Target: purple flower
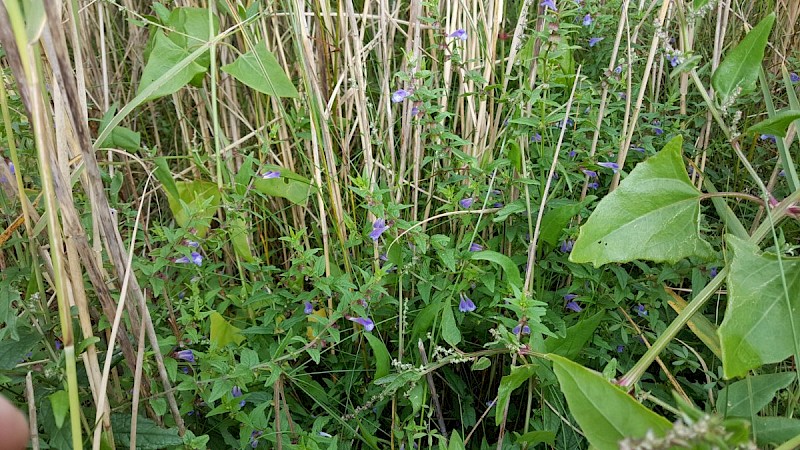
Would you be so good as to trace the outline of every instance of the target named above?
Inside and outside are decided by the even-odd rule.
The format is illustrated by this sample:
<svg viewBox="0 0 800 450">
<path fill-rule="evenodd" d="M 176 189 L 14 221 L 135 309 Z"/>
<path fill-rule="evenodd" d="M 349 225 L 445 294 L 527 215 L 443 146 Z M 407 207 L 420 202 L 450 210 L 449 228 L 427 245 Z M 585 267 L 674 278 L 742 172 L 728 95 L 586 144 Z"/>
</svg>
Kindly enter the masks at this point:
<svg viewBox="0 0 800 450">
<path fill-rule="evenodd" d="M 580 312 L 583 310 L 582 309 L 578 303 L 574 301 L 569 301 L 565 306 L 565 308 L 575 312 Z"/>
<path fill-rule="evenodd" d="M 790 73 L 790 79 L 792 83 L 795 83 L 800 82 L 800 75 L 794 72 Z"/>
<path fill-rule="evenodd" d="M 234 386 L 231 392 L 233 397 L 236 398 L 241 397 L 243 394 L 241 388 L 238 386 Z"/>
<path fill-rule="evenodd" d="M 464 293 L 460 293 L 460 297 L 459 310 L 463 313 L 471 312 L 475 310 L 476 306 L 472 300 L 467 297 Z"/>
<path fill-rule="evenodd" d="M 542 139 L 541 134 L 537 132 L 531 138 L 531 142 L 538 143 L 542 141 Z"/>
<path fill-rule="evenodd" d="M 619 345 L 616 347 L 616 351 L 619 353 L 625 352 L 624 351 L 625 347 L 623 345 Z"/>
<path fill-rule="evenodd" d="M 280 171 L 268 171 L 261 175 L 262 180 L 263 179 L 275 179 L 280 177 L 281 175 Z"/>
<path fill-rule="evenodd" d="M 682 63 L 682 59 L 679 55 L 675 54 L 667 56 L 670 63 L 671 67 L 675 67 Z"/>
<path fill-rule="evenodd" d="M 599 184 L 597 182 L 593 182 L 588 184 L 588 187 L 594 190 L 595 190 L 599 188 Z"/>
<path fill-rule="evenodd" d="M 710 274 L 711 278 L 715 278 L 717 276 L 718 272 L 718 271 L 717 267 L 711 267 L 710 270 Z"/>
<path fill-rule="evenodd" d="M 656 135 L 662 135 L 664 132 L 662 128 L 656 126 L 655 128 L 654 126 L 654 131 Z"/>
<path fill-rule="evenodd" d="M 474 199 L 472 198 L 465 198 L 459 201 L 459 205 L 463 208 L 470 208 L 472 205 L 474 201 Z"/>
<path fill-rule="evenodd" d="M 621 65 L 615 68 L 614 71 L 617 74 L 621 74 L 623 69 Z M 624 96 L 624 93 L 623 94 Z"/>
<path fill-rule="evenodd" d="M 761 134 L 759 139 L 763 141 L 770 140 L 774 143 L 777 143 L 776 138 L 774 135 L 768 134 Z"/>
<path fill-rule="evenodd" d="M 565 240 L 567 241 L 562 241 L 560 248 L 561 252 L 566 253 L 568 253 L 572 251 L 574 244 L 574 240 Z"/>
<path fill-rule="evenodd" d="M 183 368 L 182 366 L 182 371 L 184 374 L 188 374 L 189 372 L 189 368 L 185 366 Z"/>
<path fill-rule="evenodd" d="M 250 444 L 251 448 L 256 448 L 258 445 L 258 439 L 263 433 L 262 431 L 254 430 L 251 434 L 250 440 Z"/>
<path fill-rule="evenodd" d="M 327 432 L 319 431 L 318 434 L 323 437 L 330 438 L 334 437 L 333 436 Z"/>
<path fill-rule="evenodd" d="M 550 9 L 556 12 L 558 11 L 557 7 L 555 3 L 555 0 L 545 0 L 540 3 L 540 7 L 541 6 L 545 8 L 545 10 L 549 8 Z"/>
<path fill-rule="evenodd" d="M 520 325 L 516 325 L 512 330 L 512 333 L 517 335 L 520 334 L 529 335 L 531 331 L 529 326 L 527 325 L 520 327 Z"/>
<path fill-rule="evenodd" d="M 784 170 L 783 169 L 779 171 L 778 176 L 782 177 L 786 177 L 785 170 Z"/>
<path fill-rule="evenodd" d="M 8 166 L 9 170 L 12 175 L 15 175 L 15 167 L 13 163 L 14 162 L 8 162 Z M 796 74 L 795 75 L 796 77 Z"/>
<path fill-rule="evenodd" d="M 568 293 L 570 294 L 566 294 L 563 296 L 564 300 L 568 302 L 573 300 L 578 297 L 578 295 L 573 293 Z"/>
<path fill-rule="evenodd" d="M 584 26 L 591 26 L 593 22 L 593 20 L 590 14 L 587 13 L 584 17 L 582 22 Z"/>
<path fill-rule="evenodd" d="M 371 319 L 367 318 L 357 317 L 350 317 L 349 320 L 353 322 L 357 323 L 363 326 L 366 331 L 371 332 L 374 328 L 375 327 L 374 323 Z"/>
<path fill-rule="evenodd" d="M 182 350 L 175 352 L 174 356 L 179 359 L 181 359 L 190 363 L 194 363 L 195 362 L 195 358 L 192 350 L 190 349 L 185 349 L 187 350 Z"/>
<path fill-rule="evenodd" d="M 182 243 L 188 247 L 197 248 L 199 247 L 199 243 L 198 242 L 187 239 L 185 239 Z"/>
<path fill-rule="evenodd" d="M 58 352 L 59 351 L 63 348 L 63 344 L 60 339 L 56 339 L 55 342 L 55 348 Z"/>
<path fill-rule="evenodd" d="M 605 38 L 599 37 L 593 37 L 589 39 L 589 46 L 592 47 L 593 47 L 603 40 Z"/>
<path fill-rule="evenodd" d="M 469 251 L 472 252 L 476 252 L 483 251 L 484 249 L 482 246 L 476 243 L 471 243 L 470 246 Z"/>
<path fill-rule="evenodd" d="M 646 151 L 643 147 L 639 146 L 633 146 L 632 144 L 631 149 L 633 150 L 640 153 L 644 154 Z"/>
<path fill-rule="evenodd" d="M 493 207 L 497 208 L 501 208 L 503 207 L 503 203 L 499 202 L 497 202 L 493 204 Z"/>
<path fill-rule="evenodd" d="M 598 162 L 599 166 L 611 169 L 615 173 L 617 173 L 619 169 L 619 165 L 615 162 Z"/>
<path fill-rule="evenodd" d="M 419 111 L 419 108 L 417 106 L 413 106 L 410 112 L 412 116 L 414 116 L 418 115 Z"/>
<path fill-rule="evenodd" d="M 467 39 L 467 33 L 465 29 L 458 29 L 451 34 L 447 37 L 450 37 L 462 40 L 462 41 L 466 41 Z"/>
<path fill-rule="evenodd" d="M 644 317 L 648 315 L 648 312 L 643 304 L 638 304 L 634 309 L 636 312 L 640 317 Z"/>
<path fill-rule="evenodd" d="M 175 259 L 175 263 L 181 264 L 185 264 L 192 263 L 198 266 L 202 266 L 203 257 L 200 253 L 196 252 L 192 252 L 190 257 L 185 256 Z"/>
<path fill-rule="evenodd" d="M 618 92 L 618 97 L 622 100 L 626 100 L 627 98 L 627 94 L 624 92 L 620 92 L 619 94 Z"/>
<path fill-rule="evenodd" d="M 312 314 L 314 310 L 313 307 L 312 303 L 308 301 L 307 300 L 304 304 L 304 313 L 308 315 L 308 314 Z"/>
<path fill-rule="evenodd" d="M 400 89 L 391 94 L 391 101 L 395 103 L 399 103 L 403 101 L 405 101 L 403 100 L 412 94 L 408 91 L 403 89 Z"/>
<path fill-rule="evenodd" d="M 570 158 L 575 158 L 577 154 L 577 151 L 575 150 L 571 150 L 568 154 Z"/>
<path fill-rule="evenodd" d="M 369 237 L 374 241 L 378 240 L 382 233 L 389 229 L 389 226 L 387 226 L 385 220 L 381 218 L 375 220 L 372 231 L 369 233 Z"/>
<path fill-rule="evenodd" d="M 582 169 L 582 172 L 587 176 L 590 178 L 596 178 L 597 176 L 597 172 L 590 170 L 586 169 Z"/>
</svg>

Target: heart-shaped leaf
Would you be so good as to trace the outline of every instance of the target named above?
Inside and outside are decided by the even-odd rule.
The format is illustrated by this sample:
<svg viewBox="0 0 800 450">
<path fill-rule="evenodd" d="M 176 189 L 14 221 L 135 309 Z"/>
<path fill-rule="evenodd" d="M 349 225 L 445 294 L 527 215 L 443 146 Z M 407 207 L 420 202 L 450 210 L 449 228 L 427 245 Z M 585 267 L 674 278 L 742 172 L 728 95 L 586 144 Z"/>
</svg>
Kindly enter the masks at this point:
<svg viewBox="0 0 800 450">
<path fill-rule="evenodd" d="M 285 73 L 275 57 L 263 42 L 255 45 L 254 49 L 242 55 L 232 63 L 221 67 L 222 71 L 230 74 L 244 84 L 258 91 L 268 95 L 280 97 L 298 97 L 298 92 Z"/>
</svg>

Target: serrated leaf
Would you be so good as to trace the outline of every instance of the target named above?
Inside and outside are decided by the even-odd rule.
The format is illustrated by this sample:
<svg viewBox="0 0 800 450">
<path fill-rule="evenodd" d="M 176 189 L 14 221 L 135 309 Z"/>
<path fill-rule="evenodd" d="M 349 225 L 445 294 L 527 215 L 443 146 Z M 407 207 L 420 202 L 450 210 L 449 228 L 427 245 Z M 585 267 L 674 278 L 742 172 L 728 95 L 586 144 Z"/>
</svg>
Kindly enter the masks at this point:
<svg viewBox="0 0 800 450">
<path fill-rule="evenodd" d="M 379 379 L 389 374 L 391 357 L 385 344 L 376 335 L 369 333 L 364 333 L 365 338 L 366 337 L 369 344 L 372 349 L 376 368 L 374 376 L 374 379 Z"/>
<path fill-rule="evenodd" d="M 758 133 L 769 134 L 781 137 L 785 137 L 787 133 L 787 130 L 791 123 L 800 118 L 800 110 L 785 110 L 775 114 L 775 115 L 750 127 L 747 131 L 749 133 Z"/>
<path fill-rule="evenodd" d="M 760 21 L 732 51 L 728 53 L 712 75 L 712 85 L 722 104 L 729 103 L 732 95 L 739 89 L 744 92 L 752 90 L 757 79 L 767 42 L 775 20 L 775 14 L 772 13 Z"/>
<path fill-rule="evenodd" d="M 56 426 L 61 429 L 69 411 L 69 394 L 64 390 L 60 390 L 55 392 L 48 397 L 51 405 Z"/>
<path fill-rule="evenodd" d="M 616 190 L 601 200 L 589 219 L 580 229 L 579 234 L 569 258 L 571 262 L 583 263 L 590 262 L 596 267 L 612 262 L 629 262 L 637 259 L 672 263 L 691 256 L 706 259 L 713 257 L 712 247 L 700 237 L 699 230 L 700 199 L 701 193 L 690 181 L 681 157 L 682 138 L 677 135 L 659 153 L 637 165 Z"/>
<path fill-rule="evenodd" d="M 796 372 L 781 372 L 783 373 L 764 374 L 751 376 L 746 379 L 735 382 L 719 391 L 717 399 L 717 411 L 727 416 L 751 418 L 751 414 L 756 415 L 768 404 L 772 401 L 778 391 L 790 385 L 797 377 Z"/>
<path fill-rule="evenodd" d="M 136 448 L 143 450 L 153 450 L 176 446 L 183 444 L 183 440 L 178 434 L 178 430 L 174 428 L 165 429 L 160 427 L 146 417 L 138 416 L 136 426 Z M 125 448 L 130 447 L 131 423 L 131 414 L 112 414 L 111 419 L 112 428 L 114 432 L 114 438 L 118 448 L 122 447 Z"/>
<path fill-rule="evenodd" d="M 443 309 L 441 327 L 442 338 L 452 347 L 456 347 L 461 340 L 461 334 L 456 323 L 452 308 L 448 304 Z"/>
<path fill-rule="evenodd" d="M 265 42 L 255 45 L 254 49 L 240 56 L 232 63 L 221 67 L 222 71 L 228 73 L 247 86 L 267 95 L 282 97 L 298 97 L 298 92 L 275 57 L 267 48 Z"/>
<path fill-rule="evenodd" d="M 554 370 L 567 401 L 571 413 L 580 426 L 590 444 L 599 450 L 617 450 L 619 441 L 627 437 L 636 438 L 644 437 L 647 432 L 652 431 L 657 436 L 663 436 L 672 426 L 668 420 L 646 408 L 625 392 L 610 383 L 601 375 L 560 356 L 551 354 L 547 357 L 552 360 Z"/>
<path fill-rule="evenodd" d="M 142 92 L 145 88 L 163 76 L 167 71 L 175 66 L 182 60 L 191 54 L 188 50 L 177 45 L 160 30 L 155 33 L 153 48 L 143 71 L 137 91 L 137 95 Z M 206 69 L 194 60 L 167 81 L 146 99 L 151 100 L 174 93 L 190 82 L 196 75 L 204 73 Z"/>
<path fill-rule="evenodd" d="M 529 365 L 515 366 L 511 367 L 509 375 L 503 376 L 498 389 L 498 396 L 495 408 L 495 419 L 496 425 L 500 425 L 504 418 L 504 414 L 506 406 L 510 400 L 511 393 L 536 373 L 537 364 L 527 364 Z"/>
<path fill-rule="evenodd" d="M 519 288 L 522 288 L 522 279 L 518 268 L 511 258 L 497 252 L 486 250 L 484 251 L 474 252 L 470 252 L 470 259 L 475 260 L 482 260 L 495 263 L 501 266 L 506 275 L 507 279 L 510 284 Z"/>
<path fill-rule="evenodd" d="M 244 336 L 240 333 L 240 329 L 228 323 L 226 319 L 217 312 L 213 311 L 210 316 L 211 325 L 210 332 L 210 338 L 212 345 L 221 348 L 230 343 L 234 343 L 238 345 L 245 340 Z"/>
<path fill-rule="evenodd" d="M 728 290 L 728 303 L 723 321 L 719 328 L 724 376 L 728 378 L 746 375 L 748 371 L 762 365 L 782 361 L 794 353 L 796 334 L 800 334 L 800 330 L 792 331 L 792 321 L 796 324 L 800 323 L 800 258 L 782 257 L 782 268 L 787 288 L 784 292 L 780 265 L 775 254 L 760 254 L 757 245 L 727 234 L 727 241 L 732 254 L 727 282 Z"/>
</svg>

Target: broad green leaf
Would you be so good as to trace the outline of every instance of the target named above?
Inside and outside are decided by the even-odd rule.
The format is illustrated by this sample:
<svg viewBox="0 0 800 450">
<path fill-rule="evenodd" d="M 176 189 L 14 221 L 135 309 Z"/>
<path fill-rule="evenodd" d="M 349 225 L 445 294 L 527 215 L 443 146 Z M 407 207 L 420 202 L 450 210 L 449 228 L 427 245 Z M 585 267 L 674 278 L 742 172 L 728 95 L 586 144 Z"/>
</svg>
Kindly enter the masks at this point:
<svg viewBox="0 0 800 450">
<path fill-rule="evenodd" d="M 416 342 L 419 338 L 424 336 L 432 326 L 434 319 L 438 316 L 439 311 L 442 307 L 442 303 L 440 301 L 436 301 L 423 308 L 414 320 L 411 331 L 411 338 L 410 342 Z"/>
<path fill-rule="evenodd" d="M 379 379 L 389 374 L 390 370 L 390 363 L 391 357 L 385 344 L 376 335 L 369 333 L 364 333 L 365 336 L 373 352 L 376 370 L 374 375 L 374 379 Z"/>
<path fill-rule="evenodd" d="M 566 336 L 562 338 L 548 337 L 544 342 L 547 353 L 554 353 L 570 359 L 576 359 L 584 347 L 592 338 L 597 327 L 600 323 L 605 313 L 599 313 L 587 319 L 582 320 L 567 329 Z"/>
<path fill-rule="evenodd" d="M 792 323 L 800 324 L 800 314 L 797 310 L 800 305 L 800 258 L 782 257 L 783 272 L 788 290 L 784 291 L 780 266 L 775 254 L 760 254 L 756 245 L 728 234 L 727 241 L 732 254 L 727 282 L 728 290 L 728 303 L 723 321 L 718 330 L 721 342 L 723 369 L 725 378 L 745 376 L 749 370 L 770 363 L 780 362 L 794 353 L 796 336 L 793 336 Z M 789 296 L 788 301 L 791 305 L 791 311 L 787 305 L 787 291 Z M 800 335 L 800 330 L 795 330 L 796 334 Z"/>
<path fill-rule="evenodd" d="M 151 420 L 142 416 L 138 416 L 136 426 L 136 448 L 142 450 L 153 450 L 182 445 L 184 440 L 178 435 L 178 428 L 171 428 L 167 429 L 161 428 Z M 131 422 L 132 415 L 128 414 L 112 414 L 111 419 L 112 428 L 114 433 L 114 439 L 118 448 L 130 448 Z"/>
<path fill-rule="evenodd" d="M 210 328 L 210 338 L 212 345 L 221 348 L 230 343 L 234 343 L 238 345 L 245 340 L 244 336 L 240 333 L 240 329 L 232 325 L 217 312 L 213 311 L 210 316 L 211 325 Z"/>
<path fill-rule="evenodd" d="M 174 183 L 178 194 L 178 200 L 168 195 L 168 203 L 178 225 L 182 227 L 190 227 L 195 228 L 197 237 L 204 237 L 221 201 L 221 195 L 216 183 L 200 180 L 182 181 Z"/>
<path fill-rule="evenodd" d="M 228 221 L 227 228 L 232 246 L 235 252 L 239 257 L 248 262 L 254 261 L 249 242 L 247 238 L 248 236 L 248 229 L 244 220 L 239 218 L 236 218 Z"/>
<path fill-rule="evenodd" d="M 40 37 L 44 29 L 45 25 L 47 19 L 43 0 L 29 0 L 27 1 L 21 2 L 24 8 L 26 28 L 25 32 L 28 44 L 34 44 Z"/>
<path fill-rule="evenodd" d="M 462 439 L 457 431 L 453 431 L 453 432 L 449 439 L 449 444 L 446 450 L 465 450 L 466 448 L 464 443 Z"/>
<path fill-rule="evenodd" d="M 142 92 L 145 88 L 163 76 L 169 70 L 190 54 L 188 50 L 177 45 L 159 30 L 155 35 L 154 45 L 142 74 L 136 95 Z M 197 75 L 203 73 L 207 70 L 195 61 L 191 63 L 171 78 L 146 99 L 151 100 L 174 93 L 190 82 Z"/>
<path fill-rule="evenodd" d="M 538 431 L 533 431 L 526 433 L 522 435 L 517 439 L 516 443 L 527 443 L 528 446 L 534 446 L 537 444 L 544 443 L 554 447 L 555 443 L 556 433 L 552 431 L 540 430 Z"/>
<path fill-rule="evenodd" d="M 267 95 L 282 97 L 298 97 L 298 92 L 275 57 L 267 48 L 264 42 L 255 45 L 254 49 L 242 55 L 230 64 L 221 67 L 222 71 L 228 73 L 247 86 Z"/>
<path fill-rule="evenodd" d="M 681 157 L 682 137 L 676 136 L 660 152 L 634 168 L 617 189 L 601 200 L 596 209 L 582 227 L 570 256 L 570 261 L 580 263 L 592 262 L 597 267 L 612 262 L 627 262 L 638 259 L 674 263 L 681 259 L 692 256 L 707 259 L 713 256 L 712 247 L 699 236 L 700 193 L 690 181 Z"/>
<path fill-rule="evenodd" d="M 599 374 L 558 355 L 549 354 L 548 358 L 552 360 L 554 370 L 567 401 L 571 413 L 580 426 L 590 444 L 599 450 L 617 450 L 619 441 L 627 437 L 636 438 L 644 437 L 647 432 L 651 431 L 657 436 L 661 436 L 672 427 L 668 420 L 649 410 L 625 392 L 610 383 Z"/>
<path fill-rule="evenodd" d="M 116 126 L 98 146 L 98 148 L 119 148 L 134 152 L 140 148 L 141 137 L 139 132 L 135 132 L 126 127 Z M 115 104 L 110 107 L 101 120 L 99 128 L 100 134 L 104 131 L 116 112 L 117 105 Z"/>
<path fill-rule="evenodd" d="M 532 376 L 536 373 L 537 368 L 537 364 L 526 364 L 528 365 L 515 366 L 511 367 L 509 375 L 503 376 L 498 389 L 498 396 L 495 408 L 495 422 L 498 427 L 503 420 L 504 413 L 506 406 L 510 400 L 511 393 L 518 388 Z"/>
<path fill-rule="evenodd" d="M 541 229 L 539 237 L 540 242 L 546 242 L 552 246 L 556 246 L 561 235 L 564 229 L 572 218 L 580 212 L 582 207 L 582 203 L 567 203 L 569 204 L 558 205 L 551 208 L 543 215 Z"/>
<path fill-rule="evenodd" d="M 266 195 L 284 198 L 295 204 L 302 206 L 306 204 L 308 198 L 311 193 L 311 182 L 306 178 L 296 174 L 287 169 L 276 166 L 264 166 L 263 170 L 280 172 L 280 178 L 265 179 L 260 176 L 265 172 L 257 174 L 253 180 L 253 185 L 254 189 Z"/>
<path fill-rule="evenodd" d="M 757 414 L 768 404 L 772 401 L 778 391 L 790 385 L 797 377 L 795 372 L 784 372 L 779 373 L 756 375 L 733 383 L 719 391 L 717 399 L 717 411 L 728 416 L 732 416 L 749 418 Z"/>
<path fill-rule="evenodd" d="M 800 434 L 800 419 L 781 417 L 756 417 L 752 424 L 753 430 L 753 435 L 755 435 L 757 444 L 762 448 L 765 448 L 771 444 L 780 444 Z"/>
<path fill-rule="evenodd" d="M 207 8 L 187 7 L 180 7 L 172 10 L 166 25 L 172 30 L 169 36 L 171 40 L 184 49 L 191 51 L 211 40 L 219 32 L 219 19 L 215 15 L 211 14 L 211 30 L 209 27 L 209 12 Z"/>
<path fill-rule="evenodd" d="M 42 337 L 39 333 L 33 332 L 20 332 L 19 340 L 6 339 L 0 342 L 0 370 L 9 370 L 14 368 L 26 354 L 32 350 L 35 346 L 41 342 Z"/>
<path fill-rule="evenodd" d="M 480 357 L 479 359 L 475 361 L 471 367 L 472 372 L 473 371 L 479 371 L 484 370 L 489 367 L 491 366 L 491 361 L 489 358 L 485 357 Z"/>
<path fill-rule="evenodd" d="M 766 17 L 748 33 L 745 37 L 733 50 L 728 53 L 712 75 L 712 85 L 720 100 L 720 104 L 729 104 L 738 91 L 745 92 L 753 90 L 764 55 L 764 51 L 775 20 L 775 14 L 773 13 Z"/>
<path fill-rule="evenodd" d="M 471 252 L 470 255 L 470 259 L 475 260 L 480 260 L 489 261 L 500 265 L 505 273 L 509 283 L 522 289 L 522 279 L 518 268 L 511 258 L 497 252 L 486 250 L 487 251 Z"/>
<path fill-rule="evenodd" d="M 787 130 L 791 123 L 800 118 L 800 110 L 785 110 L 777 113 L 773 116 L 750 127 L 746 132 L 753 133 L 758 133 L 769 134 L 781 137 L 786 137 Z"/>
<path fill-rule="evenodd" d="M 61 429 L 65 420 L 69 413 L 69 394 L 64 390 L 60 390 L 55 392 L 48 397 L 52 408 L 56 426 Z"/>
<path fill-rule="evenodd" d="M 449 305 L 445 305 L 443 309 L 441 327 L 442 338 L 452 347 L 456 347 L 461 341 L 461 334 L 456 323 L 452 309 Z"/>
</svg>

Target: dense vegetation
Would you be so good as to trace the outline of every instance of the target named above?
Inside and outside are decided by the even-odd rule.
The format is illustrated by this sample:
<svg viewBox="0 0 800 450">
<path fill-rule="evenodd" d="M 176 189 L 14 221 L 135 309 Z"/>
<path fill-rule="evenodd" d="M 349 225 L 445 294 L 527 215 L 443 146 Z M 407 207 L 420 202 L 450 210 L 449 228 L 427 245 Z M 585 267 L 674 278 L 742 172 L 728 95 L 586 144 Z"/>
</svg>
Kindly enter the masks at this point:
<svg viewBox="0 0 800 450">
<path fill-rule="evenodd" d="M 34 448 L 432 448 L 795 448 L 800 442 L 800 386 L 794 362 L 800 357 L 800 300 L 798 136 L 798 2 L 719 0 L 372 1 L 230 0 L 215 2 L 57 2 L 6 0 L 0 8 L 0 151 L 0 392 L 30 414 Z"/>
</svg>

